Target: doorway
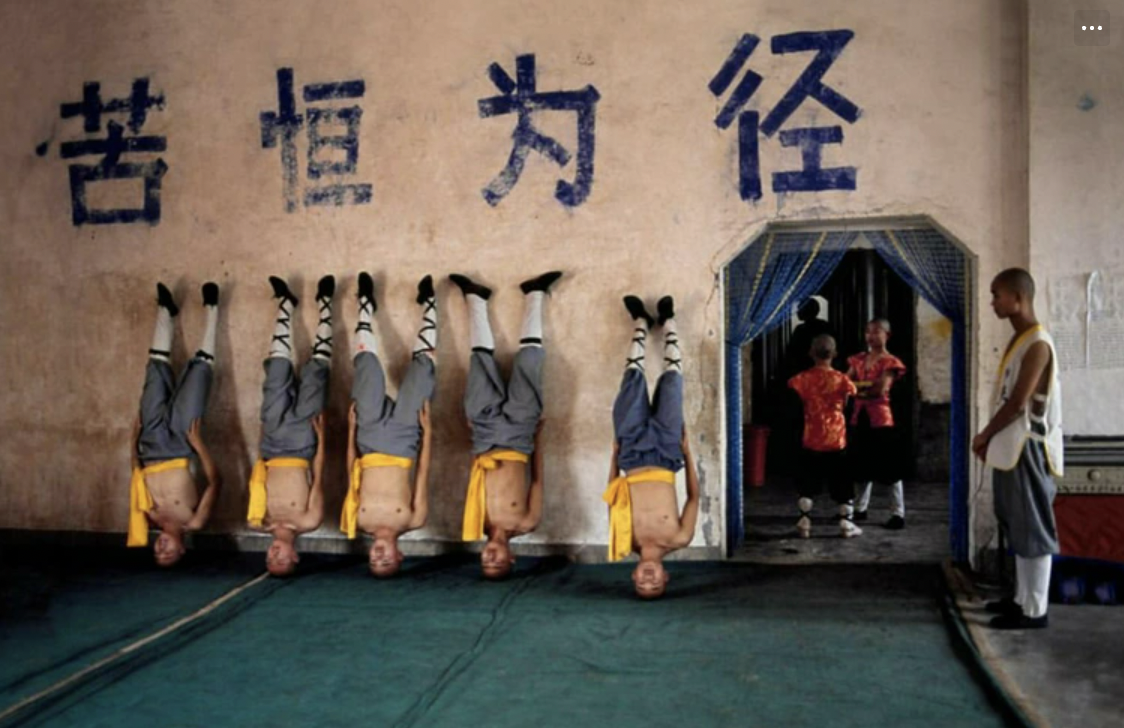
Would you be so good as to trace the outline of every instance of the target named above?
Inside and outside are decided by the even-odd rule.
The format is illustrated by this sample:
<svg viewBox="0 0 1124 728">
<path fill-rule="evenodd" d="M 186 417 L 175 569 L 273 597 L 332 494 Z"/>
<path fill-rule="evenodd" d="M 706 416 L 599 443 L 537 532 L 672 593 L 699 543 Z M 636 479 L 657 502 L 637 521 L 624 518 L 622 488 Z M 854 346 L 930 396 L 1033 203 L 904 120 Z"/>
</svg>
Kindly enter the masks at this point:
<svg viewBox="0 0 1124 728">
<path fill-rule="evenodd" d="M 866 321 L 875 316 L 889 319 L 893 333 L 888 349 L 906 364 L 907 375 L 895 385 L 891 399 L 896 423 L 905 424 L 907 461 L 918 468 L 909 473 L 935 483 L 929 498 L 913 499 L 923 512 L 928 501 L 937 514 L 941 535 L 933 553 L 959 561 L 967 560 L 968 410 L 970 342 L 967 335 L 974 284 L 974 257 L 933 223 L 924 219 L 829 226 L 772 225 L 752 240 L 724 269 L 726 340 L 725 373 L 727 433 L 739 433 L 727 446 L 727 551 L 733 556 L 747 539 L 747 502 L 764 490 L 749 486 L 744 438 L 753 424 L 771 428 L 765 472 L 788 504 L 776 517 L 790 526 L 795 523 L 792 466 L 799 454 L 801 410 L 793 418 L 787 379 L 793 373 L 785 358 L 795 324 L 793 313 L 800 304 L 817 294 L 824 303 L 822 316 L 835 330 L 841 356 L 835 366 L 845 370 L 845 356 L 865 350 L 863 331 Z M 947 379 L 943 401 L 925 402 L 922 385 L 926 367 L 942 370 Z M 888 496 L 876 487 L 872 508 Z M 919 341 L 925 361 L 919 378 Z M 934 346 L 934 331 L 944 336 Z"/>
</svg>

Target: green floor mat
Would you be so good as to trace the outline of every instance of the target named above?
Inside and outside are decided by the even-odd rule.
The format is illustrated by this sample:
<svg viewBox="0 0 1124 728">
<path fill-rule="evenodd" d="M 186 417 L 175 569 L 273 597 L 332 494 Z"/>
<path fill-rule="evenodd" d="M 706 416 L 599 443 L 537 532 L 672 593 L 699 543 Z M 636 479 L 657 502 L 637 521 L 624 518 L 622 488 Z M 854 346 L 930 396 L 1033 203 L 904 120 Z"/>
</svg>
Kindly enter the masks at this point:
<svg viewBox="0 0 1124 728">
<path fill-rule="evenodd" d="M 8 549 L 0 562 L 0 705 L 0 711 L 204 605 L 263 571 L 262 559 L 231 555 L 190 555 L 173 570 L 156 569 L 149 551 L 63 549 L 39 549 L 17 556 Z"/>
<path fill-rule="evenodd" d="M 409 563 L 400 578 L 383 582 L 370 578 L 363 563 L 343 562 L 306 572 L 235 612 L 221 614 L 191 638 L 168 641 L 27 717 L 23 725 L 127 728 L 131 726 L 401 726 L 506 728 L 674 726 L 816 726 L 1001 726 L 1003 721 L 954 649 L 939 609 L 940 573 L 932 566 L 767 567 L 744 564 L 673 563 L 668 596 L 656 603 L 640 602 L 630 595 L 629 566 L 577 566 L 556 560 L 523 561 L 515 577 L 499 585 L 480 581 L 478 564 L 453 558 Z"/>
</svg>

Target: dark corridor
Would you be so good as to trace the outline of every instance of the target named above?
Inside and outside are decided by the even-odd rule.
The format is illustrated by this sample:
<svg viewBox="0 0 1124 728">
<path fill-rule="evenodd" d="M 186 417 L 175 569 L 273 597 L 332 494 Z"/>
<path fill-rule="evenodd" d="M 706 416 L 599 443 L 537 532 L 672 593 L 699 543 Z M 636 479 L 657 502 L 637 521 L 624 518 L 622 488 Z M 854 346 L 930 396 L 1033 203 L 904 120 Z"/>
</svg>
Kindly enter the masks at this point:
<svg viewBox="0 0 1124 728">
<path fill-rule="evenodd" d="M 837 342 L 839 355 L 835 362 L 836 369 L 846 371 L 846 357 L 865 351 L 864 333 L 865 323 L 872 318 L 886 318 L 891 323 L 892 335 L 886 348 L 905 363 L 907 374 L 893 387 L 891 399 L 895 421 L 905 425 L 903 436 L 911 467 L 906 478 L 913 478 L 912 466 L 917 447 L 919 396 L 916 374 L 916 293 L 871 250 L 853 250 L 846 253 L 842 262 L 817 294 L 827 300 L 825 315 Z M 794 327 L 791 320 L 752 342 L 751 424 L 770 427 L 765 474 L 770 481 L 792 477 L 792 466 L 799 454 L 803 415 L 799 398 L 787 386 L 787 379 L 812 363 L 811 359 L 788 350 Z"/>
</svg>

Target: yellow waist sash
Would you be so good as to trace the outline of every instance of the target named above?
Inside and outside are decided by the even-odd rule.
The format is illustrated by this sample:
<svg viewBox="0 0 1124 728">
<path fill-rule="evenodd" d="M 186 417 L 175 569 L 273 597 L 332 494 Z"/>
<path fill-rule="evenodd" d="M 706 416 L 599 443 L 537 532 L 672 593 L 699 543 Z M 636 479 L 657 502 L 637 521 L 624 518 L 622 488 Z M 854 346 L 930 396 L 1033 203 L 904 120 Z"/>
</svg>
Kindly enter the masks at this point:
<svg viewBox="0 0 1124 728">
<path fill-rule="evenodd" d="M 247 516 L 247 522 L 251 527 L 260 528 L 267 511 L 267 494 L 266 485 L 268 468 L 291 467 L 309 468 L 309 460 L 301 458 L 286 458 L 282 457 L 265 460 L 260 458 L 253 467 L 249 484 L 249 504 Z"/>
<path fill-rule="evenodd" d="M 630 484 L 644 482 L 662 482 L 675 484 L 675 475 L 672 471 L 664 469 L 648 470 L 631 476 L 621 476 L 611 481 L 603 495 L 603 500 L 609 504 L 609 534 L 608 557 L 610 561 L 618 561 L 627 557 L 632 551 L 633 534 L 632 509 Z"/>
<path fill-rule="evenodd" d="M 408 469 L 412 466 L 412 459 L 408 458 L 377 453 L 371 453 L 358 458 L 354 463 L 350 476 L 349 488 L 344 502 L 340 520 L 340 530 L 345 533 L 349 539 L 354 539 L 357 534 L 357 525 L 360 502 L 361 476 L 363 470 L 376 467 L 397 467 Z"/>
<path fill-rule="evenodd" d="M 463 541 L 475 541 L 484 538 L 486 502 L 485 480 L 486 472 L 497 469 L 500 461 L 528 463 L 530 459 L 528 455 L 514 450 L 493 450 L 477 456 L 474 460 L 469 481 L 463 521 L 462 536 Z"/>
<path fill-rule="evenodd" d="M 187 469 L 189 462 L 186 457 L 157 463 L 144 468 L 133 467 L 130 486 L 129 517 L 127 536 L 127 547 L 143 547 L 148 545 L 148 524 L 145 512 L 152 510 L 155 504 L 146 485 L 145 476 L 157 473 L 180 469 Z"/>
</svg>

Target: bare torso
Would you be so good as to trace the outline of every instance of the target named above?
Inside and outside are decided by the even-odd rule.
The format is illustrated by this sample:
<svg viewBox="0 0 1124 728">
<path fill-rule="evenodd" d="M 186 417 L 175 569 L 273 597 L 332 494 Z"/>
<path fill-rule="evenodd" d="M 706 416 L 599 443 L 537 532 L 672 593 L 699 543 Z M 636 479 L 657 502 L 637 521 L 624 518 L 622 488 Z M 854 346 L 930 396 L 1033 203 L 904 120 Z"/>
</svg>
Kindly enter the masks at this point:
<svg viewBox="0 0 1124 728">
<path fill-rule="evenodd" d="M 528 514 L 527 479 L 527 464 L 513 461 L 500 461 L 497 469 L 487 472 L 485 481 L 486 503 L 486 520 L 489 525 L 509 531 L 516 531 L 520 529 Z"/>
<path fill-rule="evenodd" d="M 377 467 L 366 469 L 362 472 L 358 521 L 359 526 L 364 532 L 373 533 L 378 529 L 390 529 L 398 533 L 408 531 L 413 517 L 413 494 L 410 479 L 410 469 L 397 467 Z"/>
<path fill-rule="evenodd" d="M 284 526 L 300 531 L 300 524 L 304 521 L 308 511 L 309 492 L 310 488 L 308 468 L 285 467 L 283 468 L 269 468 L 267 480 L 267 520 L 270 526 Z"/>
<path fill-rule="evenodd" d="M 641 547 L 657 546 L 661 548 L 673 548 L 680 528 L 680 518 L 675 485 L 670 483 L 654 481 L 641 482 L 631 484 L 631 494 L 634 550 L 639 551 Z M 630 477 L 655 469 L 648 466 L 627 471 Z"/>
<path fill-rule="evenodd" d="M 188 469 L 178 468 L 177 469 L 145 475 L 145 484 L 155 503 L 155 510 L 159 513 L 161 518 L 167 518 L 185 526 L 193 517 L 199 498 L 194 480 Z"/>
</svg>

